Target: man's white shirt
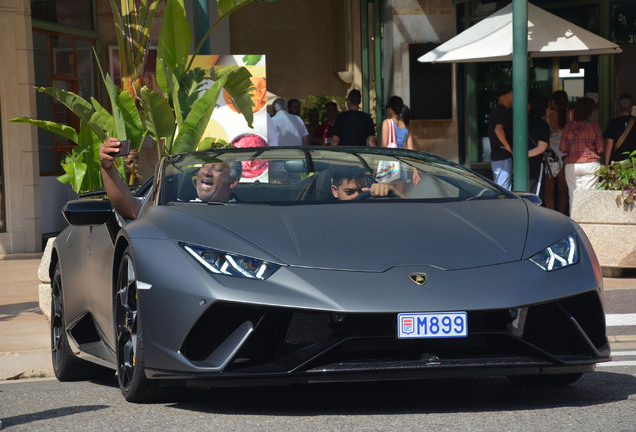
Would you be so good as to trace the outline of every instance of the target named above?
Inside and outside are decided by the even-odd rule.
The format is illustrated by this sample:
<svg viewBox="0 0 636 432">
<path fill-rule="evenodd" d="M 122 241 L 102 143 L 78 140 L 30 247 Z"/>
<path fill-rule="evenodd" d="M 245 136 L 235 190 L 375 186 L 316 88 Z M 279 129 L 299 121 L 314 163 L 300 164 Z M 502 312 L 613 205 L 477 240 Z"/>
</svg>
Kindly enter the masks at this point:
<svg viewBox="0 0 636 432">
<path fill-rule="evenodd" d="M 272 121 L 276 129 L 278 136 L 278 146 L 302 146 L 302 138 L 309 135 L 308 131 L 302 119 L 298 116 L 290 114 L 286 111 L 279 111 L 272 117 Z"/>
</svg>

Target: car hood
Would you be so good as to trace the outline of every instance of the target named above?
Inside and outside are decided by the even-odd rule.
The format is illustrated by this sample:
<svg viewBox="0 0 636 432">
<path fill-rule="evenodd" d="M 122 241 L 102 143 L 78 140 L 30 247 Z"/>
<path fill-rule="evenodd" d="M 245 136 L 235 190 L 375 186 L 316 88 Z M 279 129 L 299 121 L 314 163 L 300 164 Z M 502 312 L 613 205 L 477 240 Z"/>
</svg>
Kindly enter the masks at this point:
<svg viewBox="0 0 636 432">
<path fill-rule="evenodd" d="M 165 238 L 201 245 L 294 266 L 318 268 L 381 272 L 396 266 L 426 265 L 448 270 L 485 266 L 519 260 L 523 257 L 529 223 L 529 204 L 521 198 L 447 203 L 395 202 L 368 202 L 298 205 L 273 205 L 239 204 L 216 205 L 192 204 L 152 207 L 129 230 L 130 236 Z M 542 249 L 560 238 L 547 223 L 545 231 L 546 239 L 533 239 Z"/>
</svg>

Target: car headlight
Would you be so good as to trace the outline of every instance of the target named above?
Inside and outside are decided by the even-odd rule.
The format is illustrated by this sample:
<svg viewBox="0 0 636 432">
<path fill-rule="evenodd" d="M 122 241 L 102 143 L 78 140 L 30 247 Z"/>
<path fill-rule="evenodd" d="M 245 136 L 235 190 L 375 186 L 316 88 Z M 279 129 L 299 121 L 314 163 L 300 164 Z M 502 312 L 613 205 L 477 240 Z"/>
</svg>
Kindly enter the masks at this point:
<svg viewBox="0 0 636 432">
<path fill-rule="evenodd" d="M 209 271 L 215 274 L 219 274 L 252 279 L 265 280 L 275 272 L 280 266 L 276 264 L 253 258 L 225 252 L 200 246 L 189 244 L 182 244 L 182 247 L 188 252 L 202 265 Z"/>
<path fill-rule="evenodd" d="M 566 267 L 575 264 L 579 262 L 579 250 L 576 234 L 572 234 L 567 236 L 530 258 L 531 261 L 545 271 L 551 271 Z"/>
</svg>

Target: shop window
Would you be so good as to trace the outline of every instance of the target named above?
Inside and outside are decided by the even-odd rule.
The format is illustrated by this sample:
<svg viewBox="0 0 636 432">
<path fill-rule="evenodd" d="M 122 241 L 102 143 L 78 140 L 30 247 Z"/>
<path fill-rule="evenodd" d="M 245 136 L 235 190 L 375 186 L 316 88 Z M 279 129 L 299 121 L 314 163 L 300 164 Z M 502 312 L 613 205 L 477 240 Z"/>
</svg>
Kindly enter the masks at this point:
<svg viewBox="0 0 636 432">
<path fill-rule="evenodd" d="M 426 43 L 424 44 L 413 44 L 409 46 L 410 78 L 410 92 L 411 114 L 413 120 L 424 119 L 452 119 L 452 65 L 443 63 L 434 64 L 417 62 L 417 58 L 436 48 L 440 44 Z"/>
<path fill-rule="evenodd" d="M 628 2 L 617 3 L 612 6 L 611 27 L 612 41 L 620 45 L 636 44 L 636 3 L 632 1 Z"/>
<path fill-rule="evenodd" d="M 31 0 L 31 17 L 34 19 L 66 26 L 70 28 L 86 30 L 93 30 L 93 1 L 87 0 L 77 1 L 79 0 Z"/>
<path fill-rule="evenodd" d="M 34 29 L 34 54 L 36 87 L 53 87 L 75 93 L 87 100 L 96 95 L 96 71 L 93 53 L 93 41 L 79 37 Z M 76 144 L 57 135 L 38 129 L 38 135 L 40 166 L 40 175 L 58 175 L 63 173 L 60 163 Z M 36 93 L 37 118 L 41 120 L 48 120 L 71 126 L 79 131 L 79 119 L 70 112 L 65 106 L 44 93 Z"/>
</svg>

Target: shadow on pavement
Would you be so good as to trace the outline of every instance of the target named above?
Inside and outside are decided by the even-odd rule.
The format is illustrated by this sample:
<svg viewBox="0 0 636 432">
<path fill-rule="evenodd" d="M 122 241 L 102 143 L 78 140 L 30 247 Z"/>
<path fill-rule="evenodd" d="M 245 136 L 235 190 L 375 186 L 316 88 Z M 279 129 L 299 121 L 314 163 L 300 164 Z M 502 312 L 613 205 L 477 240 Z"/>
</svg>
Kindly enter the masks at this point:
<svg viewBox="0 0 636 432">
<path fill-rule="evenodd" d="M 583 407 L 625 400 L 636 393 L 636 377 L 628 374 L 601 372 L 595 372 L 584 376 L 574 384 L 564 387 L 525 388 L 512 386 L 506 378 L 482 378 L 433 381 L 378 383 L 321 384 L 284 387 L 268 387 L 200 390 L 194 389 L 179 393 L 179 399 L 168 405 L 181 409 L 210 413 L 266 415 L 291 415 L 362 414 L 443 413 L 527 410 L 557 407 Z"/>
</svg>

